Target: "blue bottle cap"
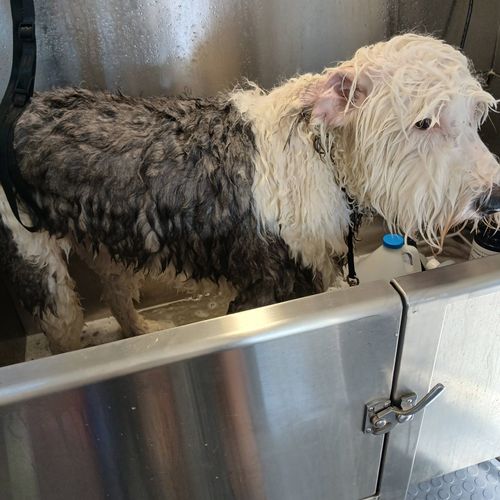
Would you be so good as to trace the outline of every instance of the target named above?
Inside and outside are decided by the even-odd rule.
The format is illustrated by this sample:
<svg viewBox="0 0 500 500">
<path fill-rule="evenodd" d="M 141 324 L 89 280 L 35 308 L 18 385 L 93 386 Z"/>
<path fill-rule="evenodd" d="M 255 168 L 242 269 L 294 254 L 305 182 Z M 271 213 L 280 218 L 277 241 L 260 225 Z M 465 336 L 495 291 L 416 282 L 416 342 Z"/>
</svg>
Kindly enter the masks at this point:
<svg viewBox="0 0 500 500">
<path fill-rule="evenodd" d="M 384 247 L 392 249 L 397 249 L 401 248 L 404 244 L 404 239 L 401 235 L 397 234 L 385 234 L 383 237 L 383 243 Z"/>
</svg>

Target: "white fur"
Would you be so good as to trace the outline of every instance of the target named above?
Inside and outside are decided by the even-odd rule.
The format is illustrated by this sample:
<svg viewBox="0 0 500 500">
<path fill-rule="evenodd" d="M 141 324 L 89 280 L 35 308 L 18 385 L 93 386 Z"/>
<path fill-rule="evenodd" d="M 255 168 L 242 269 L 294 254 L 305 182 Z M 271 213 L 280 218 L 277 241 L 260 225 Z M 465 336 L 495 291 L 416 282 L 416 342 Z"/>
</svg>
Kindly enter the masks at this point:
<svg viewBox="0 0 500 500">
<path fill-rule="evenodd" d="M 140 297 L 140 288 L 144 280 L 144 275 L 113 261 L 105 248 L 100 248 L 99 253 L 95 256 L 84 245 L 75 245 L 75 249 L 82 260 L 98 275 L 102 285 L 103 292 L 102 299 L 107 303 L 120 326 L 125 337 L 144 334 L 150 330 L 145 319 L 135 309 L 134 302 L 138 302 Z"/>
<path fill-rule="evenodd" d="M 11 231 L 20 256 L 37 267 L 47 269 L 47 280 L 46 285 L 54 300 L 54 311 L 46 310 L 42 316 L 38 317 L 42 331 L 46 334 L 52 351 L 57 352 L 79 348 L 80 343 L 80 336 L 83 325 L 83 315 L 78 296 L 75 290 L 75 283 L 68 274 L 67 260 L 70 250 L 70 243 L 65 239 L 56 239 L 45 232 L 31 233 L 22 227 L 14 216 L 11 210 L 3 190 L 0 188 L 0 212 L 3 222 Z M 35 311 L 35 316 L 39 316 L 42 311 Z"/>
<path fill-rule="evenodd" d="M 97 255 L 93 256 L 86 245 L 79 245 L 66 239 L 56 239 L 45 232 L 31 233 L 22 227 L 13 215 L 2 188 L 0 192 L 0 212 L 3 222 L 11 231 L 20 256 L 28 262 L 39 268 L 47 268 L 47 282 L 43 284 L 54 299 L 54 310 L 34 311 L 42 332 L 47 336 L 52 353 L 76 349 L 80 347 L 81 333 L 84 323 L 83 312 L 78 295 L 75 290 L 75 284 L 68 272 L 69 253 L 73 247 L 87 265 L 97 273 L 103 286 L 103 299 L 107 303 L 122 329 L 124 336 L 140 335 L 154 330 L 155 325 L 147 322 L 136 310 L 133 303 L 139 301 L 139 291 L 144 278 L 141 273 L 136 273 L 113 261 L 105 249 L 101 249 Z"/>
<path fill-rule="evenodd" d="M 265 229 L 280 235 L 290 248 L 292 255 L 306 265 L 322 272 L 327 286 L 336 273 L 331 258 L 332 254 L 343 255 L 346 250 L 344 235 L 348 228 L 350 212 L 340 187 L 337 183 L 331 162 L 323 161 L 312 147 L 313 131 L 303 124 L 299 124 L 296 132 L 289 135 L 298 113 L 303 107 L 300 93 L 319 76 L 306 75 L 292 80 L 267 94 L 258 88 L 248 91 L 236 91 L 231 98 L 242 113 L 253 125 L 258 152 L 253 187 L 255 206 L 257 218 Z"/>
</svg>

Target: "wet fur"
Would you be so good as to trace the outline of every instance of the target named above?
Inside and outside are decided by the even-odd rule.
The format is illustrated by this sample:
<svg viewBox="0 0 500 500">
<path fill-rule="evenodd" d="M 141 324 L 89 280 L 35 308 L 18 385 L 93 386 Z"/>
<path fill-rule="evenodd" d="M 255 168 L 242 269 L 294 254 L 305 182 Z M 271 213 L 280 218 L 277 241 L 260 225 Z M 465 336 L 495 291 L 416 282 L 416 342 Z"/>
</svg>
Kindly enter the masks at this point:
<svg viewBox="0 0 500 500">
<path fill-rule="evenodd" d="M 47 284 L 49 277 L 47 268 L 39 266 L 34 262 L 26 261 L 21 254 L 14 239 L 11 229 L 0 218 L 0 268 L 4 276 L 10 284 L 11 288 L 14 293 L 21 301 L 23 306 L 28 310 L 35 314 L 39 313 L 54 306 L 52 296 L 49 292 Z"/>
<path fill-rule="evenodd" d="M 97 255 L 104 254 L 109 258 L 99 271 L 107 274 L 107 267 L 114 265 L 113 277 L 128 272 L 160 274 L 170 267 L 194 280 L 208 279 L 217 282 L 224 277 L 239 292 L 230 307 L 231 312 L 285 300 L 316 292 L 322 288 L 321 277 L 292 259 L 288 247 L 280 237 L 259 228 L 255 215 L 252 187 L 254 176 L 255 139 L 251 127 L 227 98 L 134 98 L 116 94 L 78 89 L 60 89 L 36 95 L 17 125 L 15 139 L 16 155 L 22 175 L 31 186 L 44 215 L 43 223 L 53 242 L 67 237 L 80 253 Z M 31 300 L 29 292 L 24 300 L 31 312 L 44 312 L 49 291 L 34 282 L 44 282 L 32 274 L 32 287 L 40 296 Z M 4 244 L 13 246 L 6 250 L 3 265 L 14 278 L 19 261 L 9 228 L 4 227 Z M 129 310 L 137 293 L 134 286 L 130 293 Z M 27 295 L 20 289 L 20 297 Z"/>
</svg>

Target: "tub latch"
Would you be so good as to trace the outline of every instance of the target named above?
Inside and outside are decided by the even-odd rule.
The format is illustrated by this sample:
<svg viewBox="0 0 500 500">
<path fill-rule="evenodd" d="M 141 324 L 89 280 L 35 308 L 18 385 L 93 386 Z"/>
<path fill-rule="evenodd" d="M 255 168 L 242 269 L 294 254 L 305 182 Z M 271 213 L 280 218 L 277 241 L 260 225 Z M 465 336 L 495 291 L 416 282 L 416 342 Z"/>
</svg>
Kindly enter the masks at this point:
<svg viewBox="0 0 500 500">
<path fill-rule="evenodd" d="M 364 432 L 376 435 L 385 434 L 391 431 L 396 424 L 410 421 L 414 415 L 423 409 L 438 397 L 440 393 L 444 390 L 444 386 L 439 383 L 434 386 L 421 400 L 417 402 L 418 396 L 414 393 L 410 393 L 402 396 L 398 404 L 393 404 L 391 400 L 387 399 L 379 399 L 369 402 L 365 407 L 365 415 Z"/>
</svg>

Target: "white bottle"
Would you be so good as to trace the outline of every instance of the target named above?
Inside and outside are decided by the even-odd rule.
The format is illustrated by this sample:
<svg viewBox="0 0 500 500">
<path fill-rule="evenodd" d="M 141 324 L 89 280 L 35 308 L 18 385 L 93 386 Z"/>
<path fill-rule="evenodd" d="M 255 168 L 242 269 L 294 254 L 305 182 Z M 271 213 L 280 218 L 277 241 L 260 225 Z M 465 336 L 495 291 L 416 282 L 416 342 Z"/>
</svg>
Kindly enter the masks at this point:
<svg viewBox="0 0 500 500">
<path fill-rule="evenodd" d="M 373 252 L 367 256 L 361 257 L 356 265 L 356 272 L 361 284 L 372 281 L 379 280 L 389 281 L 393 278 L 421 271 L 421 264 L 419 252 L 415 247 L 409 245 L 405 245 L 404 238 L 397 234 L 385 234 L 383 237 L 383 244 Z"/>
<path fill-rule="evenodd" d="M 473 242 L 469 258 L 470 260 L 500 254 L 500 231 L 489 227 L 484 223 L 481 222 L 475 235 L 474 236 Z"/>
</svg>

